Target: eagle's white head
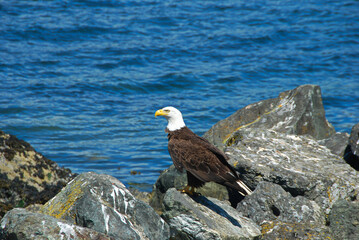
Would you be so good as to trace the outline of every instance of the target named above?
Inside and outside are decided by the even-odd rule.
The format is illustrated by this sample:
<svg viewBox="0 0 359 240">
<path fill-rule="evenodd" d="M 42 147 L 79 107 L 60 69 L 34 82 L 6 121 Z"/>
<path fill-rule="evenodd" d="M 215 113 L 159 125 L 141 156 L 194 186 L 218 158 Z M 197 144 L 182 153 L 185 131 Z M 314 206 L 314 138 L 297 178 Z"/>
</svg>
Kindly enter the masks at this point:
<svg viewBox="0 0 359 240">
<path fill-rule="evenodd" d="M 173 107 L 169 106 L 156 111 L 155 116 L 155 117 L 159 116 L 163 116 L 167 119 L 168 123 L 167 128 L 169 131 L 173 131 L 178 130 L 186 126 L 183 120 L 182 113 L 177 109 Z"/>
</svg>

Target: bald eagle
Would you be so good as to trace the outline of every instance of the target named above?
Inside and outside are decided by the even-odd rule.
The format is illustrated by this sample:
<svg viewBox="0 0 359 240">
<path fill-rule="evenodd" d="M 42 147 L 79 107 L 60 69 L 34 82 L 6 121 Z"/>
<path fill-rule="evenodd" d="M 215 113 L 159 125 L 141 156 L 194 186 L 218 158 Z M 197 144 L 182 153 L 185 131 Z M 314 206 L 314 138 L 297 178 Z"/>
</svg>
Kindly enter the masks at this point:
<svg viewBox="0 0 359 240">
<path fill-rule="evenodd" d="M 222 185 L 237 190 L 242 196 L 251 194 L 252 192 L 240 179 L 238 174 L 232 166 L 228 162 L 228 157 L 220 150 L 205 139 L 195 134 L 185 125 L 181 112 L 177 109 L 173 107 L 166 107 L 155 112 L 155 117 L 159 116 L 163 116 L 167 119 L 168 123 L 166 130 L 165 130 L 168 134 L 168 150 L 175 166 L 181 172 L 185 169 L 187 173 L 188 184 L 182 191 L 192 195 L 194 192 L 194 188 L 198 188 L 203 186 L 205 182 L 210 182 L 212 181 Z"/>
</svg>

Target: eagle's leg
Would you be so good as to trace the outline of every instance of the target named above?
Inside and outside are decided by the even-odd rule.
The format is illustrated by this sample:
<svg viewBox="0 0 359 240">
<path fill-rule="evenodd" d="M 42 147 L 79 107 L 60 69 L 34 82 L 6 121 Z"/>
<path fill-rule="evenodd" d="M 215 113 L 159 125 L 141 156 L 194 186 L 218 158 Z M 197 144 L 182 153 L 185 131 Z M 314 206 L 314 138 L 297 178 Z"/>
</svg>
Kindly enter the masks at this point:
<svg viewBox="0 0 359 240">
<path fill-rule="evenodd" d="M 182 193 L 186 193 L 191 196 L 196 195 L 200 195 L 200 194 L 195 192 L 195 188 L 198 188 L 204 185 L 204 182 L 200 180 L 191 173 L 192 172 L 187 171 L 187 186 L 183 189 L 181 191 Z"/>
<path fill-rule="evenodd" d="M 188 185 L 180 191 L 183 193 L 186 193 L 192 196 L 192 194 L 193 196 L 195 192 L 195 188 L 191 186 Z"/>
</svg>

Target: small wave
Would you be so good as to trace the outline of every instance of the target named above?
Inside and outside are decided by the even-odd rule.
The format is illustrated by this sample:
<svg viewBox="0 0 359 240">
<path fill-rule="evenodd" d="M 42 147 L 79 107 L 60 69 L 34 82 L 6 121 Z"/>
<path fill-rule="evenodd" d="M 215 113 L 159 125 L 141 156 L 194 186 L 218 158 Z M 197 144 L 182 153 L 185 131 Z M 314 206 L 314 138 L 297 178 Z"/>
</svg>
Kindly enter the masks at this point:
<svg viewBox="0 0 359 240">
<path fill-rule="evenodd" d="M 100 64 L 95 64 L 96 67 L 100 69 L 107 70 L 114 69 L 120 65 L 117 63 L 102 63 Z"/>
<path fill-rule="evenodd" d="M 28 109 L 21 107 L 13 106 L 11 107 L 0 107 L 0 114 L 19 114 L 24 112 Z"/>
</svg>

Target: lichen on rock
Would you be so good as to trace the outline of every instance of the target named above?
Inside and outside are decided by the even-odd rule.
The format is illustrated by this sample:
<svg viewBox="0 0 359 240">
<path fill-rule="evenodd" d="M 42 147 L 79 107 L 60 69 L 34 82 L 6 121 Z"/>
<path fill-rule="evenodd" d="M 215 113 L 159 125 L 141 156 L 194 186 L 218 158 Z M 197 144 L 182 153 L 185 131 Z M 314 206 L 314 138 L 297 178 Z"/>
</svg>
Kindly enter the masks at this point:
<svg viewBox="0 0 359 240">
<path fill-rule="evenodd" d="M 48 159 L 38 152 L 28 143 L 12 135 L 0 131 L 0 216 L 4 216 L 5 212 L 15 207 L 24 207 L 30 204 L 39 203 L 44 203 L 57 194 L 66 183 L 71 180 L 74 176 L 69 169 L 61 168 L 54 162 Z"/>
</svg>

